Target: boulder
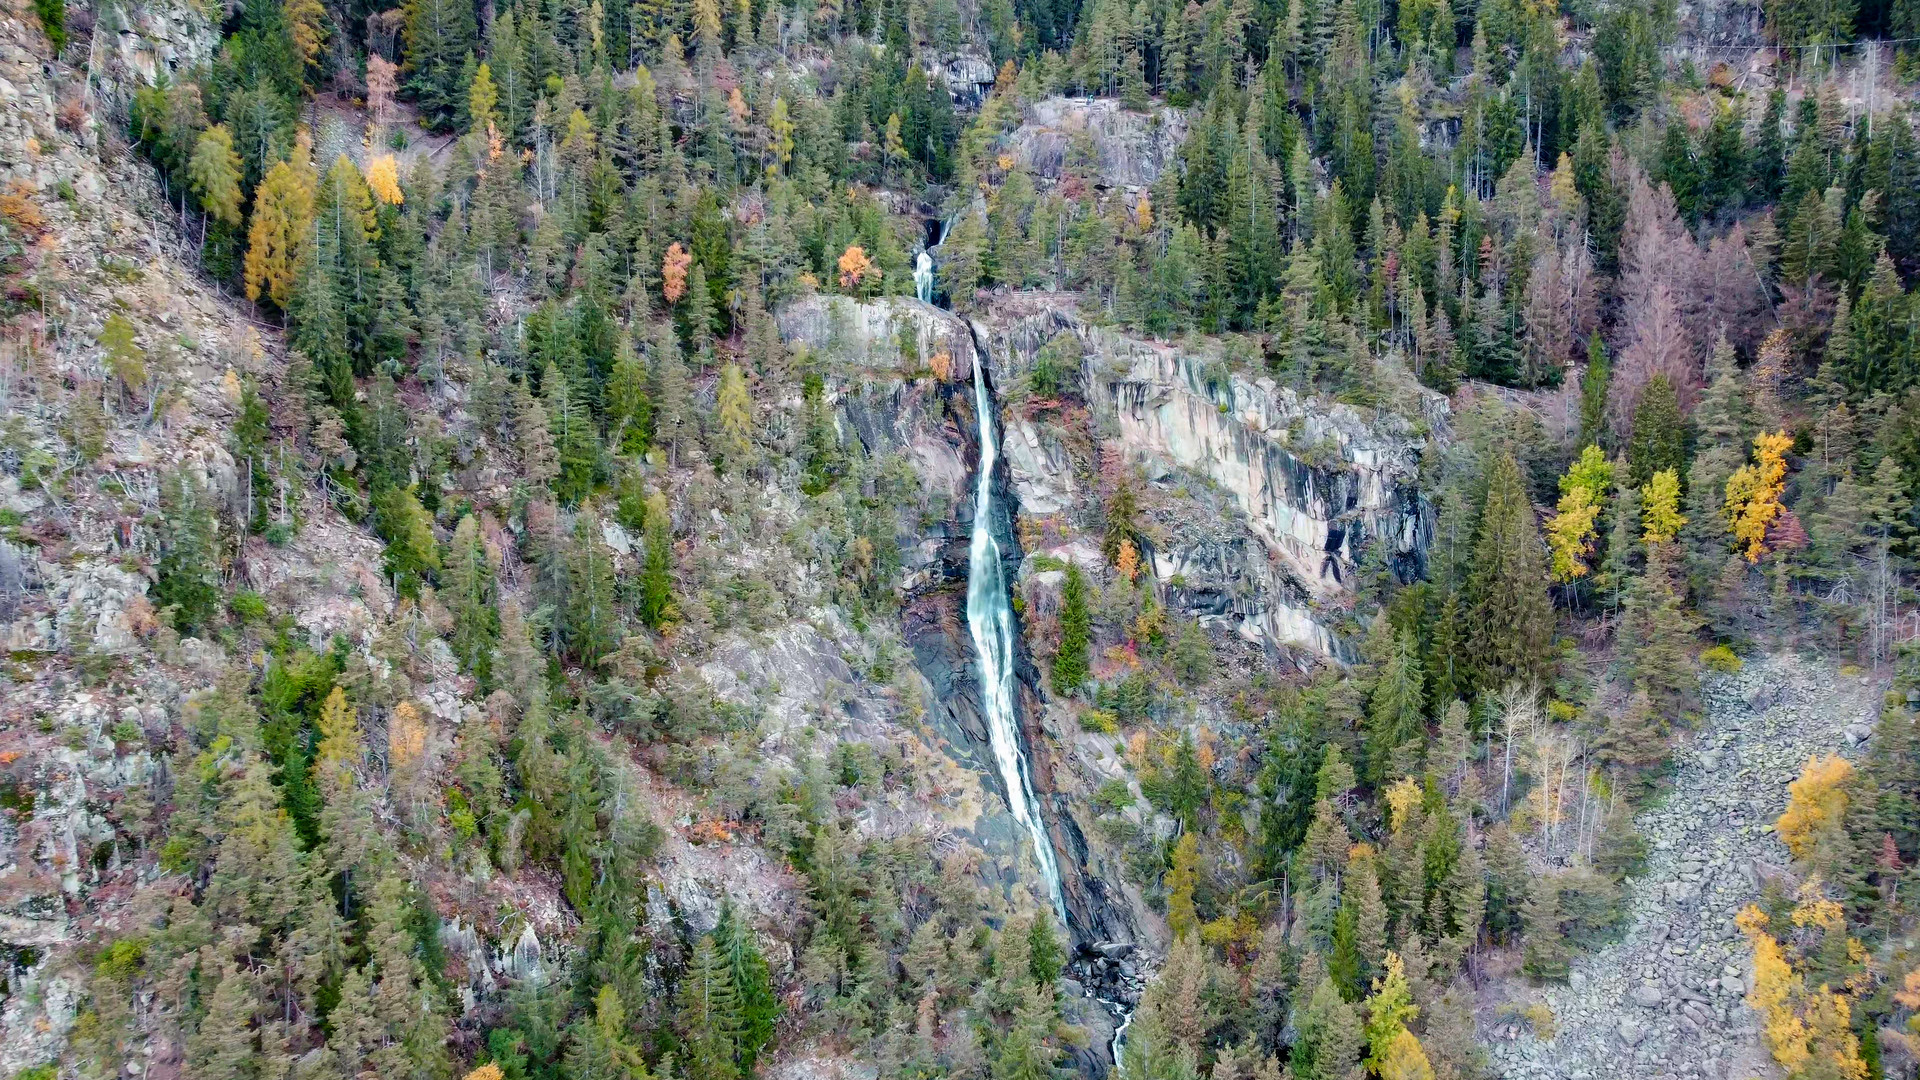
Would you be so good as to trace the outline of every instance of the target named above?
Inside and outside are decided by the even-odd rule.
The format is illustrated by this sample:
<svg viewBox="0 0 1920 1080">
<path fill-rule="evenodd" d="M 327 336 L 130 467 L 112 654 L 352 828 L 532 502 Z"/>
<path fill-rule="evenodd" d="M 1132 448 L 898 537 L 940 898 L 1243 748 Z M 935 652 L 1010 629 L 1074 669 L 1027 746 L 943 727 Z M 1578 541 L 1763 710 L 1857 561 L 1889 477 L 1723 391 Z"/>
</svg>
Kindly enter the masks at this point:
<svg viewBox="0 0 1920 1080">
<path fill-rule="evenodd" d="M 1643 1008 L 1656 1008 L 1662 1005 L 1666 999 L 1665 993 L 1659 986 L 1648 983 L 1642 983 L 1630 990 L 1628 996 L 1633 1003 Z"/>
</svg>

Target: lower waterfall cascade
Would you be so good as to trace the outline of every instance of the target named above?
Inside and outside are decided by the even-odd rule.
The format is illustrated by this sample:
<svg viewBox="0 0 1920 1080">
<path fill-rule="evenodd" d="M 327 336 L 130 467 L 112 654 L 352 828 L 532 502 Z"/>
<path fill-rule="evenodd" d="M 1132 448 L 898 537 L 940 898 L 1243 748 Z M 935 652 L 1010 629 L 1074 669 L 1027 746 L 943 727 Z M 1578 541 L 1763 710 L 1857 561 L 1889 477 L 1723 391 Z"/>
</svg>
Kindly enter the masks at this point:
<svg viewBox="0 0 1920 1080">
<path fill-rule="evenodd" d="M 1056 852 L 1040 814 L 1014 711 L 1014 631 L 1010 599 L 999 544 L 993 535 L 993 472 L 998 458 L 989 397 L 982 363 L 974 364 L 973 380 L 979 432 L 980 460 L 970 547 L 967 615 L 979 671 L 983 705 L 993 756 L 1005 788 L 1010 812 L 1033 840 L 1035 857 L 1057 917 L 1066 926 L 1067 915 Z"/>
<path fill-rule="evenodd" d="M 973 384 L 978 429 L 979 459 L 974 516 L 971 533 L 966 612 L 980 679 L 982 703 L 992 754 L 1006 793 L 1010 813 L 1032 839 L 1036 861 L 1059 924 L 1071 930 L 1057 855 L 1032 784 L 1031 767 L 1021 735 L 1014 706 L 1015 631 L 1009 590 L 1000 545 L 993 532 L 994 504 L 993 476 L 998 459 L 993 404 L 981 356 L 974 365 Z M 1125 1002 L 1101 996 L 1100 1000 L 1120 1021 L 1108 1045 L 1116 1073 L 1119 1068 L 1133 1012 Z M 933 269 L 931 256 L 923 250 L 916 262 L 914 280 L 922 299 L 931 303 Z"/>
</svg>

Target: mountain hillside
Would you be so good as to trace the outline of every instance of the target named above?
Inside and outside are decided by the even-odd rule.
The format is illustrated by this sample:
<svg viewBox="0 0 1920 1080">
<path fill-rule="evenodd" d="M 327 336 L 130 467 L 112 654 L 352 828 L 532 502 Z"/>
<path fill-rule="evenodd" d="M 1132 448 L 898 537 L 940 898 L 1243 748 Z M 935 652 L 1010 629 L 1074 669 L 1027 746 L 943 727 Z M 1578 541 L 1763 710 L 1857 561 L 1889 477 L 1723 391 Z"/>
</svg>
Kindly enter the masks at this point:
<svg viewBox="0 0 1920 1080">
<path fill-rule="evenodd" d="M 1920 858 L 1920 661 L 1913 585 L 1920 517 L 1920 150 L 1911 106 L 1916 4 L 1163 0 L 405 0 L 0 0 L 0 1077 L 9 1080 L 1046 1080 L 1473 1080 L 1496 1077 L 1903 1078 L 1920 1068 L 1912 877 Z"/>
</svg>

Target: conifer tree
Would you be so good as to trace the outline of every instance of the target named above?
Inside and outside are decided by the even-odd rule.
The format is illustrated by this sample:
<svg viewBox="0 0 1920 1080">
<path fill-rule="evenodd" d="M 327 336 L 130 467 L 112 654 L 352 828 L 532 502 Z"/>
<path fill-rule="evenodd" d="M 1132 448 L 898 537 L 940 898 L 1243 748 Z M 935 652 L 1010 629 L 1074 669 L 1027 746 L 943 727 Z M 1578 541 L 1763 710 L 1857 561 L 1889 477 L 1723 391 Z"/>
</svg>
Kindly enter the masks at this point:
<svg viewBox="0 0 1920 1080">
<path fill-rule="evenodd" d="M 677 341 L 669 328 L 663 327 L 656 337 L 648 368 L 653 377 L 652 397 L 654 424 L 653 441 L 667 452 L 669 464 L 677 464 L 680 451 L 695 434 L 695 424 L 691 409 L 687 370 Z"/>
<path fill-rule="evenodd" d="M 1411 634 L 1402 633 L 1395 636 L 1391 652 L 1374 687 L 1368 710 L 1366 736 L 1366 768 L 1369 781 L 1376 786 L 1393 777 L 1394 753 L 1424 735 L 1424 675 Z"/>
<path fill-rule="evenodd" d="M 474 73 L 470 70 L 463 72 L 463 63 L 475 50 L 477 35 L 473 6 L 460 0 L 409 0 L 405 8 L 406 84 L 429 123 L 439 131 L 455 127 Z"/>
<path fill-rule="evenodd" d="M 494 599 L 494 576 L 491 560 L 482 541 L 477 517 L 470 513 L 462 517 L 450 540 L 444 558 L 438 595 L 454 617 L 449 642 L 455 657 L 463 669 L 486 685 L 490 682 L 493 649 L 499 625 Z"/>
<path fill-rule="evenodd" d="M 263 1064 L 255 1024 L 261 1005 L 251 974 L 240 970 L 229 960 L 224 963 L 210 994 L 206 1013 L 187 1043 L 187 1070 L 197 1080 L 255 1080 Z"/>
<path fill-rule="evenodd" d="M 1348 1080 L 1359 1063 L 1363 1046 L 1361 1021 L 1354 1007 L 1345 1001 L 1331 978 L 1322 976 L 1311 993 L 1299 1022 L 1299 1032 L 1288 1061 L 1296 1080 Z"/>
<path fill-rule="evenodd" d="M 682 1065 L 689 1080 L 734 1080 L 739 1074 L 735 1060 L 743 1026 L 740 1003 L 727 962 L 717 950 L 712 934 L 700 937 L 681 980 L 675 1020 L 686 1050 Z"/>
<path fill-rule="evenodd" d="M 768 965 L 746 920 L 731 903 L 724 903 L 714 933 L 716 949 L 728 967 L 731 981 L 740 1002 L 741 1029 L 738 1047 L 738 1064 L 742 1075 L 752 1075 L 757 1058 L 770 1040 L 781 1010 L 773 992 Z"/>
<path fill-rule="evenodd" d="M 1580 427 L 1577 442 L 1584 445 L 1596 444 L 1606 430 L 1606 411 L 1611 374 L 1611 362 L 1597 329 L 1590 337 L 1587 354 L 1587 363 L 1582 376 L 1581 388 Z"/>
<path fill-rule="evenodd" d="M 558 472 L 553 481 L 554 495 L 565 505 L 577 505 L 592 492 L 599 463 L 600 448 L 597 429 L 590 410 L 581 393 L 575 390 L 556 364 L 549 363 L 541 382 L 542 395 L 557 457 Z"/>
<path fill-rule="evenodd" d="M 587 511 L 576 515 L 567 569 L 568 580 L 566 629 L 569 649 L 590 669 L 615 648 L 618 639 L 619 615 L 614 602 L 613 568 L 610 553 L 601 537 L 601 523 L 594 513 Z"/>
<path fill-rule="evenodd" d="M 1469 586 L 1472 607 L 1469 635 L 1471 653 L 1479 670 L 1478 685 L 1486 689 L 1514 680 L 1543 684 L 1551 667 L 1552 612 L 1545 589 L 1546 569 L 1533 511 L 1522 484 L 1517 461 L 1505 450 L 1497 452 L 1488 470 L 1488 486 L 1474 548 L 1474 564 Z"/>
<path fill-rule="evenodd" d="M 184 470 L 175 470 L 165 476 L 162 486 L 162 543 L 152 595 L 161 610 L 172 609 L 173 624 L 184 633 L 196 633 L 207 627 L 217 613 L 220 596 L 214 518 L 200 484 Z"/>
<path fill-rule="evenodd" d="M 522 387 L 517 389 L 515 400 L 516 435 L 521 459 L 521 472 L 536 491 L 544 491 L 560 474 L 560 458 L 550 426 L 548 411 L 541 402 Z"/>
<path fill-rule="evenodd" d="M 1002 1038 L 995 1058 L 994 1077 L 1009 1080 L 1050 1080 L 1054 1075 L 1058 1052 L 1050 1038 L 1056 1023 L 1057 1010 L 1051 988 L 1029 986 L 1021 993 L 1011 1024 Z"/>
<path fill-rule="evenodd" d="M 752 428 L 753 422 L 752 404 L 745 377 L 738 364 L 728 364 L 723 368 L 718 386 L 715 409 L 717 436 L 713 447 L 730 470 L 743 470 L 751 464 L 753 456 Z"/>
<path fill-rule="evenodd" d="M 1077 566 L 1069 564 L 1061 592 L 1060 641 L 1052 665 L 1052 681 L 1057 693 L 1070 694 L 1085 682 L 1089 674 L 1089 650 L 1091 639 L 1091 618 L 1088 606 L 1088 586 L 1084 576 Z"/>
<path fill-rule="evenodd" d="M 418 500 L 415 487 L 389 486 L 376 493 L 373 502 L 376 529 L 387 541 L 383 556 L 383 567 L 403 594 L 412 595 L 440 568 L 438 540 L 434 536 L 432 518 Z"/>
<path fill-rule="evenodd" d="M 1614 766 L 1622 790 L 1630 795 L 1639 794 L 1652 786 L 1656 771 L 1666 760 L 1665 734 L 1667 727 L 1656 712 L 1648 690 L 1643 686 L 1635 690 L 1625 707 L 1609 715 L 1605 732 L 1599 747 L 1602 758 Z"/>
<path fill-rule="evenodd" d="M 223 225 L 235 229 L 242 223 L 242 163 L 234 148 L 230 131 L 226 124 L 215 124 L 199 135 L 188 168 L 188 177 L 204 212 Z"/>
<path fill-rule="evenodd" d="M 645 551 L 641 571 L 640 594 L 640 616 L 649 627 L 657 630 L 666 622 L 672 603 L 672 580 L 673 564 L 671 515 L 664 495 L 657 492 L 648 497 L 645 533 Z"/>
<path fill-rule="evenodd" d="M 1672 382 L 1663 374 L 1656 374 L 1644 387 L 1634 411 L 1632 429 L 1627 449 L 1630 481 L 1636 486 L 1643 486 L 1654 473 L 1671 468 L 1684 472 L 1686 464 L 1686 430 Z"/>
<path fill-rule="evenodd" d="M 316 181 L 302 151 L 289 160 L 280 162 L 269 171 L 256 192 L 249 227 L 249 243 L 244 272 L 246 293 L 249 300 L 265 299 L 284 312 L 290 308 L 296 278 L 313 219 Z"/>
<path fill-rule="evenodd" d="M 1536 882 L 1528 892 L 1523 915 L 1525 927 L 1522 970 L 1529 977 L 1554 980 L 1566 979 L 1570 964 L 1570 955 L 1560 914 L 1559 881 L 1550 877 Z"/>
</svg>

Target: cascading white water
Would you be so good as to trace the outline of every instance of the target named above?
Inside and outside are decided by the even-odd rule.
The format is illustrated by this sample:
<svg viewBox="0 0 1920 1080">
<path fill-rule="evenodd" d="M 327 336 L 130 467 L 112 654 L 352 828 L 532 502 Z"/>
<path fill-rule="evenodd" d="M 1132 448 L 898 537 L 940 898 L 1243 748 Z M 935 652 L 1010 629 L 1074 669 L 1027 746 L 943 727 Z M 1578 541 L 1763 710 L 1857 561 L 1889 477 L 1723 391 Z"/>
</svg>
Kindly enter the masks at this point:
<svg viewBox="0 0 1920 1080">
<path fill-rule="evenodd" d="M 1014 818 L 1028 831 L 1056 916 L 1066 925 L 1066 913 L 1057 857 L 1038 808 L 1013 708 L 1014 656 L 1013 620 L 999 545 L 993 534 L 993 471 L 998 457 L 990 401 L 980 360 L 975 362 L 973 374 L 980 445 L 980 460 L 970 552 L 967 613 L 976 656 L 991 747 Z"/>
<path fill-rule="evenodd" d="M 930 252 L 923 250 L 917 256 L 913 275 L 917 296 L 922 302 L 930 304 L 933 302 L 934 267 Z"/>
<path fill-rule="evenodd" d="M 993 474 L 998 454 L 991 399 L 984 378 L 984 354 L 975 361 L 973 376 L 980 449 L 980 460 L 970 549 L 967 614 L 976 655 L 991 748 L 1014 817 L 1030 835 L 1038 864 L 1057 918 L 1063 927 L 1068 925 L 1057 855 L 1040 814 L 1013 709 L 1014 643 L 1011 604 L 999 545 L 993 534 Z M 1133 1011 L 1120 1001 L 1100 998 L 1121 1020 L 1108 1046 L 1118 1075 Z M 935 268 L 930 253 L 922 250 L 917 259 L 913 278 L 921 301 L 932 303 Z"/>
</svg>

